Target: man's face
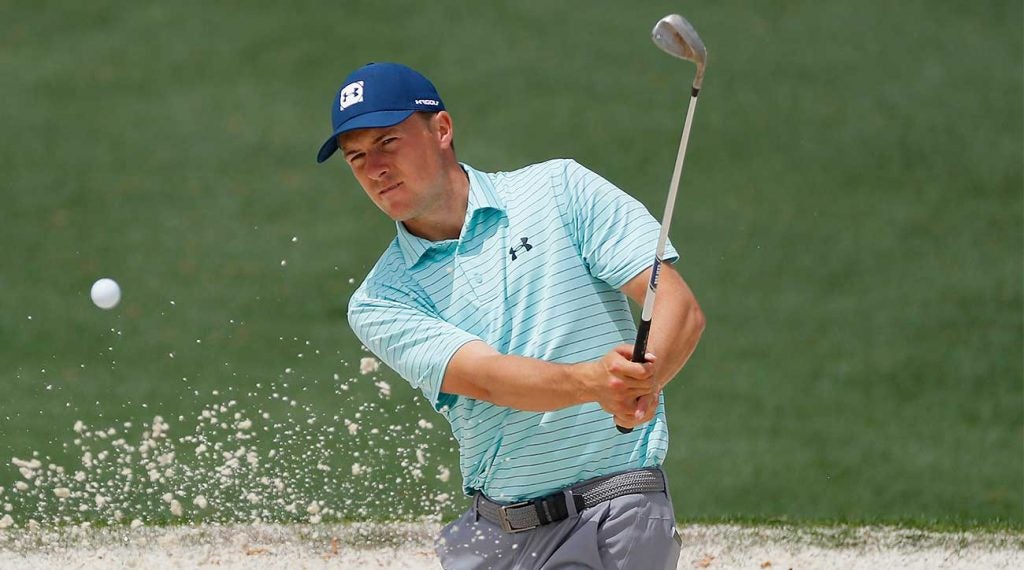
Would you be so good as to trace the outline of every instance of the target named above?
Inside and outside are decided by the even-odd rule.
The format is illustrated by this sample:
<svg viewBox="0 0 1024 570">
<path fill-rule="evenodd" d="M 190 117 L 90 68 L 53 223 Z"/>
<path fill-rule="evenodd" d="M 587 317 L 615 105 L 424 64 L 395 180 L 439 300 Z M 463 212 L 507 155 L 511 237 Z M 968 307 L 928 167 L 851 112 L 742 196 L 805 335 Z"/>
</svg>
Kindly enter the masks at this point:
<svg viewBox="0 0 1024 570">
<path fill-rule="evenodd" d="M 414 114 L 402 122 L 391 127 L 360 129 L 343 133 L 339 138 L 339 146 L 356 179 L 375 204 L 395 221 L 410 221 L 422 216 L 437 207 L 444 190 L 442 142 L 431 116 Z"/>
</svg>

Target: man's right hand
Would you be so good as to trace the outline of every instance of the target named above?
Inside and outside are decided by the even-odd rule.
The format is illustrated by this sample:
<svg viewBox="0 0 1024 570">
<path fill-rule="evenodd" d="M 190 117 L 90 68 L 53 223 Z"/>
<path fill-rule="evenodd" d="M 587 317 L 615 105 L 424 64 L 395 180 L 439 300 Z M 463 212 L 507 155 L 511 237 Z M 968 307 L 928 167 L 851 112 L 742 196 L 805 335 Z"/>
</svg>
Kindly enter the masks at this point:
<svg viewBox="0 0 1024 570">
<path fill-rule="evenodd" d="M 653 379 L 655 356 L 648 353 L 646 363 L 631 362 L 633 345 L 624 344 L 615 347 L 598 361 L 579 364 L 579 378 L 584 401 L 597 401 L 606 412 L 615 417 L 616 424 L 625 428 L 631 428 L 649 421 L 656 409 L 657 397 L 661 386 Z"/>
</svg>

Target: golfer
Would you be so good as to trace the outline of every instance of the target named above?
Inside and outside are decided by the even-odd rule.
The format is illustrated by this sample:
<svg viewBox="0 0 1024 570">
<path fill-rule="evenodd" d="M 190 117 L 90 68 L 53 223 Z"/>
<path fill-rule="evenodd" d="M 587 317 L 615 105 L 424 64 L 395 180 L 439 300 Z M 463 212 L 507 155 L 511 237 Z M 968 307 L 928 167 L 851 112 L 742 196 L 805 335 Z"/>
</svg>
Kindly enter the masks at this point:
<svg viewBox="0 0 1024 570">
<path fill-rule="evenodd" d="M 349 301 L 348 318 L 353 331 L 372 352 L 425 395 L 430 404 L 449 421 L 459 447 L 463 488 L 474 502 L 467 512 L 443 529 L 436 546 L 444 568 L 584 568 L 651 569 L 676 567 L 680 545 L 662 463 L 669 443 L 661 390 L 683 368 L 705 327 L 702 312 L 686 283 L 669 264 L 662 269 L 646 364 L 630 362 L 636 330 L 627 299 L 643 303 L 660 226 L 640 203 L 574 160 L 557 159 L 506 172 L 486 173 L 456 160 L 454 123 L 433 84 L 418 72 L 397 63 L 373 63 L 347 76 L 332 102 L 332 132 L 318 153 L 318 163 L 339 152 L 372 202 L 395 222 L 397 235 Z M 679 257 L 670 245 L 666 262 Z M 634 430 L 621 434 L 615 424 Z"/>
</svg>

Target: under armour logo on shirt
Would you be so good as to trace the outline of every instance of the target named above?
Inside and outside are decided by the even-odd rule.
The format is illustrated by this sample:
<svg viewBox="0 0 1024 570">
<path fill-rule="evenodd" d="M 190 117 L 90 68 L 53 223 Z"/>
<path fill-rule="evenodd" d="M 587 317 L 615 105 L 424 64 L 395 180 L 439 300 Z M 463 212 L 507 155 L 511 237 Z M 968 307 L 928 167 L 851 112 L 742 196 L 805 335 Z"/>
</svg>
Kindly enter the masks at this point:
<svg viewBox="0 0 1024 570">
<path fill-rule="evenodd" d="M 509 251 L 511 258 L 514 262 L 517 258 L 517 253 L 522 252 L 528 252 L 534 247 L 527 242 L 529 238 L 525 237 L 520 238 L 522 244 L 511 247 Z"/>
</svg>

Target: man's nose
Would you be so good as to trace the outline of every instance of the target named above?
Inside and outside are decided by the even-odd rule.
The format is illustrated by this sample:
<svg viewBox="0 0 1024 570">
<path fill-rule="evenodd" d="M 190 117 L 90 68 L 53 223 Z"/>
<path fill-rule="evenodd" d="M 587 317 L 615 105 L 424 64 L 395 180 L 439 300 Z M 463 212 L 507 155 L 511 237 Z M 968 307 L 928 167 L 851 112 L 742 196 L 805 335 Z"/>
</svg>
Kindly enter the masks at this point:
<svg viewBox="0 0 1024 570">
<path fill-rule="evenodd" d="M 385 158 L 378 153 L 369 153 L 367 157 L 366 171 L 368 176 L 373 179 L 378 180 L 385 178 L 389 171 L 389 166 Z"/>
</svg>

